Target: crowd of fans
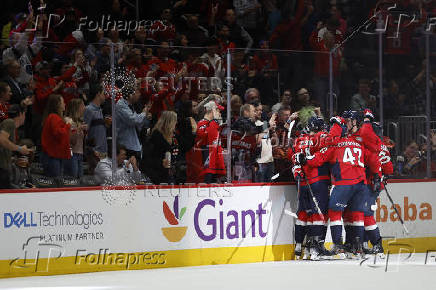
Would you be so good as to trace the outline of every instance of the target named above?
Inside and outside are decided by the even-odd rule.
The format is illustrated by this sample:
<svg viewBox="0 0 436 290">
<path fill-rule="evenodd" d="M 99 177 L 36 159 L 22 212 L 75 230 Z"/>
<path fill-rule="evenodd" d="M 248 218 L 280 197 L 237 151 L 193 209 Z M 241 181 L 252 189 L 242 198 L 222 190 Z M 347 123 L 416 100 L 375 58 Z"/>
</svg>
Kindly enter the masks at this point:
<svg viewBox="0 0 436 290">
<path fill-rule="evenodd" d="M 292 120 L 302 123 L 314 114 L 321 117 L 328 113 L 329 67 L 330 61 L 328 52 L 335 48 L 332 54 L 333 86 L 336 110 L 369 108 L 378 113 L 377 37 L 374 32 L 375 20 L 348 40 L 348 35 L 377 12 L 387 21 L 402 13 L 416 16 L 410 25 L 389 24 L 385 35 L 384 118 L 394 120 L 403 115 L 419 115 L 425 113 L 425 64 L 423 34 L 427 19 L 436 12 L 434 1 L 416 0 L 388 1 L 244 0 L 163 0 L 139 11 L 140 22 L 131 8 L 119 0 L 98 2 L 64 0 L 54 2 L 32 1 L 19 7 L 20 1 L 5 9 L 7 15 L 1 19 L 2 37 L 0 45 L 0 170 L 1 188 L 103 184 L 114 176 L 119 180 L 138 183 L 170 184 L 227 182 L 226 164 L 232 162 L 232 182 L 268 182 L 275 173 L 286 171 L 290 164 L 285 155 L 289 144 L 288 128 Z M 398 158 L 397 175 L 417 174 L 423 167 L 426 147 L 417 140 L 411 141 Z M 102 16 L 123 23 L 139 23 L 134 30 L 127 30 L 121 25 L 104 25 Z M 227 85 L 231 85 L 231 124 L 227 124 Z M 114 122 L 116 135 L 116 156 L 112 156 L 112 126 Z M 430 77 L 432 95 L 435 91 L 436 74 L 434 69 Z M 231 68 L 232 84 L 226 83 L 227 66 Z M 436 155 L 436 136 L 432 135 L 432 154 Z M 288 181 L 290 175 L 283 174 L 278 180 Z M 111 106 L 111 97 L 116 99 L 115 112 Z M 100 26 L 91 30 L 91 19 Z M 229 65 L 225 56 L 229 51 L 232 57 Z M 390 37 L 398 31 L 399 37 Z M 395 9 L 389 9 L 395 1 Z"/>
</svg>

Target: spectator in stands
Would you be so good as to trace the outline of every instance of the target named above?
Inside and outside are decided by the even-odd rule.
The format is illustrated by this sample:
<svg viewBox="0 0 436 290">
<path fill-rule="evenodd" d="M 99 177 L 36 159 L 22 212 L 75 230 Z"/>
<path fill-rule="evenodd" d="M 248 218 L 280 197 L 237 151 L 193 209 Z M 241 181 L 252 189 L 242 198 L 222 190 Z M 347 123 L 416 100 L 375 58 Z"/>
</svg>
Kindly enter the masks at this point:
<svg viewBox="0 0 436 290">
<path fill-rule="evenodd" d="M 72 77 L 75 81 L 78 91 L 78 95 L 84 94 L 88 97 L 90 87 L 90 83 L 97 81 L 97 77 L 96 73 L 85 58 L 84 55 L 83 50 L 77 48 L 73 53 L 72 61 L 71 64 L 77 63 L 77 69 Z"/>
<path fill-rule="evenodd" d="M 269 123 L 264 124 L 260 119 L 261 118 L 262 106 L 260 103 L 255 103 L 251 104 L 244 104 L 240 110 L 240 117 L 232 125 L 232 130 L 236 133 L 232 134 L 232 139 L 239 143 L 235 146 L 232 145 L 232 155 L 234 155 L 232 161 L 238 168 L 235 173 L 235 178 L 238 182 L 245 181 L 253 182 L 254 172 L 253 168 L 256 163 L 256 154 L 257 144 L 260 143 L 259 134 L 263 133 L 269 127 L 273 127 L 275 123 L 275 115 L 271 118 Z"/>
<path fill-rule="evenodd" d="M 337 29 L 341 32 L 342 35 L 345 35 L 347 31 L 347 24 L 346 20 L 342 18 L 341 12 L 338 8 L 337 5 L 332 5 L 330 8 L 330 13 L 334 19 L 335 17 L 340 24 Z"/>
<path fill-rule="evenodd" d="M 198 17 L 195 15 L 189 15 L 187 19 L 187 24 L 186 31 L 184 31 L 184 33 L 188 39 L 189 42 L 191 46 L 198 47 L 203 47 L 207 44 L 208 36 L 209 38 L 208 31 L 208 30 L 201 26 L 198 22 Z"/>
<path fill-rule="evenodd" d="M 256 112 L 255 108 L 252 104 L 248 103 L 245 104 L 240 107 L 240 117 L 233 123 L 232 124 L 232 130 L 236 130 L 237 131 L 242 135 L 254 135 L 259 133 L 263 130 L 261 126 L 257 127 L 255 124 L 255 120 Z"/>
<path fill-rule="evenodd" d="M 4 82 L 0 82 L 0 123 L 4 120 L 8 119 L 8 111 L 10 106 L 9 102 L 12 95 L 11 89 L 10 88 L 8 84 Z"/>
<path fill-rule="evenodd" d="M 231 122 L 233 123 L 238 118 L 240 113 L 240 109 L 243 103 L 241 97 L 238 95 L 232 95 L 231 102 Z"/>
<path fill-rule="evenodd" d="M 285 8 L 282 15 L 282 20 L 275 28 L 270 37 L 270 41 L 272 48 L 299 51 L 303 50 L 302 32 L 302 28 L 313 11 L 313 6 L 309 5 L 305 5 L 304 0 L 296 0 L 297 5 L 295 10 L 295 14 L 291 17 L 292 13 Z M 290 85 L 294 88 L 301 86 L 304 81 L 304 76 L 303 55 L 300 53 L 293 53 L 287 52 L 279 54 L 279 62 L 282 64 L 280 68 L 280 73 L 283 78 L 283 82 Z"/>
<path fill-rule="evenodd" d="M 208 41 L 207 48 L 207 52 L 206 52 L 201 56 L 202 62 L 208 66 L 209 70 L 212 68 L 214 73 L 214 76 L 223 79 L 225 75 L 225 70 L 224 63 L 222 59 L 218 54 L 219 50 L 219 43 L 217 39 L 213 37 Z"/>
<path fill-rule="evenodd" d="M 256 121 L 256 125 L 262 125 L 264 130 L 257 138 L 257 142 L 260 148 L 260 152 L 257 159 L 258 169 L 256 173 L 256 182 L 270 182 L 272 177 L 274 173 L 274 161 L 272 151 L 272 142 L 271 137 L 273 136 L 276 124 L 277 113 L 273 113 L 269 123 L 269 127 L 267 130 L 266 122 L 259 123 L 260 120 Z"/>
<path fill-rule="evenodd" d="M 286 154 L 288 146 L 289 141 L 287 137 L 288 134 L 289 122 L 296 118 L 296 114 L 291 115 L 291 107 L 283 107 L 278 111 L 277 125 L 274 133 L 272 139 L 272 144 L 273 150 L 272 152 L 274 160 L 274 167 L 276 172 L 280 172 L 286 169 L 290 164 L 290 162 L 287 158 Z M 278 181 L 284 181 L 289 180 L 288 178 L 280 177 Z"/>
<path fill-rule="evenodd" d="M 124 55 L 125 49 L 124 45 L 125 46 L 124 42 L 120 39 L 120 34 L 118 29 L 116 28 L 110 29 L 108 37 L 114 45 L 114 54 L 117 59 L 120 59 Z"/>
<path fill-rule="evenodd" d="M 2 58 L 3 63 L 7 64 L 13 61 L 17 61 L 20 66 L 20 71 L 14 79 L 17 83 L 22 85 L 26 85 L 32 80 L 33 76 L 32 62 L 34 57 L 38 54 L 42 46 L 42 44 L 36 36 L 33 41 L 29 46 L 30 36 L 28 31 L 23 33 L 14 33 L 11 37 L 11 47 L 7 48 L 3 51 Z"/>
<path fill-rule="evenodd" d="M 177 113 L 177 117 L 176 136 L 179 151 L 177 157 L 175 166 L 176 172 L 176 184 L 181 184 L 186 182 L 186 154 L 191 150 L 194 145 L 195 138 L 197 129 L 197 124 L 193 117 L 193 106 L 191 100 L 188 100 L 181 103 L 180 107 Z"/>
<path fill-rule="evenodd" d="M 248 50 L 252 47 L 253 43 L 253 39 L 247 31 L 241 26 L 236 23 L 236 15 L 234 9 L 227 9 L 225 14 L 224 21 L 221 23 L 224 24 L 228 27 L 229 31 L 229 40 L 235 43 L 237 47 L 245 47 L 245 53 L 248 53 Z M 215 23 L 211 23 L 209 24 L 215 25 Z"/>
<path fill-rule="evenodd" d="M 67 70 L 61 75 L 59 76 L 52 77 L 52 65 L 46 61 L 41 61 L 37 66 L 38 75 L 36 77 L 35 91 L 36 93 L 35 103 L 33 107 L 36 114 L 43 114 L 47 101 L 48 97 L 52 94 L 62 94 L 65 86 L 65 83 L 71 81 L 73 75 L 76 71 L 78 66 L 80 65 L 76 62 Z"/>
<path fill-rule="evenodd" d="M 15 151 L 19 152 L 24 155 L 28 155 L 31 151 L 25 146 L 19 146 L 15 144 L 16 140 L 16 134 L 15 136 L 16 129 L 23 125 L 25 120 L 25 111 L 20 105 L 14 104 L 9 108 L 8 113 L 9 118 L 4 120 L 0 124 L 0 188 L 11 188 L 10 180 L 11 172 L 11 162 L 12 152 Z"/>
<path fill-rule="evenodd" d="M 250 66 L 254 65 L 256 77 L 256 83 L 261 95 L 262 99 L 262 103 L 272 106 L 274 104 L 274 100 L 272 94 L 277 86 L 277 73 L 279 68 L 278 63 L 277 56 L 269 50 L 269 41 L 265 40 L 260 40 L 259 45 L 262 50 L 256 52 L 252 60 L 253 64 L 250 63 Z"/>
<path fill-rule="evenodd" d="M 141 169 L 152 181 L 155 184 L 168 183 L 166 184 L 174 183 L 174 167 L 176 160 L 177 145 L 174 137 L 177 121 L 177 114 L 172 111 L 164 111 L 157 122 L 153 129 L 150 137 L 143 150 L 143 159 L 141 162 Z"/>
<path fill-rule="evenodd" d="M 12 94 L 10 101 L 11 104 L 20 104 L 23 99 L 24 101 L 25 97 L 22 85 L 19 83 L 17 79 L 20 75 L 21 67 L 17 60 L 11 60 L 7 65 L 7 76 L 5 80 L 5 81 L 9 86 L 11 90 Z"/>
<path fill-rule="evenodd" d="M 110 45 L 112 44 L 111 40 L 108 38 L 102 38 L 99 43 L 100 49 L 97 51 L 96 56 L 96 61 L 95 68 L 99 74 L 105 73 L 106 71 L 110 70 L 111 65 L 110 58 L 111 49 Z M 119 60 L 115 58 L 115 63 Z"/>
<path fill-rule="evenodd" d="M 295 112 L 299 111 L 303 108 L 311 105 L 311 100 L 309 91 L 305 88 L 301 88 L 297 91 L 296 98 L 294 99 L 292 99 L 292 110 Z"/>
<path fill-rule="evenodd" d="M 127 149 L 122 145 L 118 144 L 116 147 L 116 158 L 117 168 L 114 173 L 114 181 L 112 178 L 113 171 L 112 162 L 112 150 L 108 151 L 108 156 L 99 161 L 95 169 L 94 173 L 94 177 L 97 182 L 101 185 L 131 185 L 139 183 L 141 177 L 141 173 L 138 167 L 136 159 L 134 155 L 127 159 Z"/>
<path fill-rule="evenodd" d="M 329 54 L 335 46 L 340 44 L 342 40 L 342 36 L 337 28 L 339 24 L 336 19 L 331 19 L 325 24 L 319 21 L 317 28 L 312 33 L 309 40 L 312 49 L 322 52 L 315 55 L 314 72 L 315 82 L 314 95 L 316 101 L 324 111 L 327 107 L 329 87 L 329 83 L 330 61 Z M 340 65 L 342 58 L 342 48 L 338 48 L 333 51 L 332 56 L 333 84 L 333 91 L 338 97 L 339 93 L 339 87 L 337 81 L 340 75 Z M 338 34 L 334 34 L 335 30 Z"/>
<path fill-rule="evenodd" d="M 353 110 L 359 111 L 363 110 L 367 108 L 371 109 L 372 111 L 376 111 L 377 107 L 376 97 L 375 96 L 370 94 L 370 83 L 368 79 L 361 79 L 359 80 L 358 89 L 358 93 L 355 94 L 351 99 L 350 104 L 350 108 Z"/>
<path fill-rule="evenodd" d="M 176 37 L 176 28 L 172 21 L 173 17 L 171 9 L 166 8 L 162 10 L 159 21 L 155 21 L 151 27 L 152 35 L 153 40 L 158 43 L 163 42 L 168 42 L 174 44 Z"/>
<path fill-rule="evenodd" d="M 71 176 L 77 178 L 81 178 L 83 175 L 83 150 L 84 146 L 83 141 L 85 137 L 87 130 L 87 125 L 83 122 L 85 107 L 84 103 L 82 99 L 73 99 L 67 106 L 65 121 L 66 119 L 71 125 L 70 143 L 72 150 L 72 157 L 64 162 L 64 175 Z"/>
<path fill-rule="evenodd" d="M 43 126 L 41 140 L 42 149 L 41 156 L 41 162 L 46 176 L 55 177 L 63 176 L 63 164 L 66 159 L 71 159 L 72 155 L 70 144 L 71 119 L 64 120 L 65 104 L 61 95 L 54 95 L 49 95 L 43 118 Z"/>
<path fill-rule="evenodd" d="M 280 102 L 275 104 L 276 105 L 272 106 L 271 111 L 274 113 L 278 113 L 279 110 L 284 107 L 290 107 L 292 99 L 292 94 L 290 89 L 285 89 L 284 91 Z"/>
<path fill-rule="evenodd" d="M 422 153 L 420 150 L 420 146 L 418 144 L 415 140 L 413 140 L 408 143 L 403 153 L 404 158 L 397 159 L 397 161 L 401 159 L 402 165 L 400 165 L 398 169 L 400 174 L 403 175 L 403 174 L 410 175 L 416 175 L 417 167 L 421 162 L 423 158 Z"/>
<path fill-rule="evenodd" d="M 231 52 L 235 47 L 236 49 L 236 44 L 232 41 L 230 39 L 230 30 L 227 24 L 221 24 L 217 26 L 217 38 L 219 45 L 219 54 L 222 55 L 228 54 L 227 53 L 230 48 Z"/>
<path fill-rule="evenodd" d="M 109 116 L 104 117 L 101 107 L 105 100 L 104 90 L 100 84 L 91 87 L 91 101 L 88 106 L 86 106 L 84 114 L 84 121 L 88 129 L 88 133 L 86 137 L 86 157 L 88 164 L 90 173 L 92 174 L 99 160 L 107 156 L 107 145 L 106 128 L 111 125 L 112 118 Z"/>
<path fill-rule="evenodd" d="M 261 6 L 257 0 L 248 0 L 244 1 L 234 1 L 235 12 L 238 25 L 242 26 L 254 39 L 258 35 L 260 30 L 258 26 L 259 22 L 259 18 L 261 11 Z"/>
<path fill-rule="evenodd" d="M 123 98 L 118 101 L 116 105 L 116 111 L 115 115 L 116 119 L 117 138 L 118 142 L 126 147 L 128 157 L 135 156 L 138 160 L 141 155 L 141 151 L 142 147 L 138 138 L 137 130 L 141 131 L 143 128 L 147 128 L 151 122 L 146 118 L 149 110 L 149 105 L 145 104 L 140 114 L 136 113 L 131 107 L 138 102 L 140 97 L 140 92 L 138 88 L 131 88 L 126 86 L 122 89 Z"/>
<path fill-rule="evenodd" d="M 260 102 L 260 93 L 258 89 L 254 88 L 248 88 L 245 92 L 244 99 L 246 104 L 247 103 Z"/>
<path fill-rule="evenodd" d="M 32 162 L 34 157 L 33 153 L 35 149 L 33 142 L 29 139 L 22 139 L 18 141 L 18 146 L 25 146 L 31 150 L 31 153 L 28 155 L 18 152 L 16 154 L 13 158 L 11 166 L 12 167 L 11 178 L 11 182 L 12 188 L 20 189 L 29 188 L 34 188 L 33 179 L 30 170 L 30 166 Z"/>
<path fill-rule="evenodd" d="M 395 119 L 402 115 L 408 115 L 414 111 L 411 105 L 411 100 L 407 96 L 407 95 L 400 90 L 400 86 L 396 80 L 391 80 L 387 89 L 387 93 L 385 94 L 383 99 L 384 103 L 384 115 L 385 119 Z"/>
<path fill-rule="evenodd" d="M 194 148 L 187 157 L 189 159 L 187 171 L 187 181 L 198 183 L 202 182 L 209 183 L 214 183 L 218 181 L 219 177 L 224 176 L 226 173 L 224 162 L 223 151 L 219 141 L 219 137 L 220 125 L 222 121 L 220 110 L 225 109 L 220 106 L 214 101 L 208 101 L 204 106 L 205 113 L 203 119 L 196 124 L 198 126 Z"/>
</svg>

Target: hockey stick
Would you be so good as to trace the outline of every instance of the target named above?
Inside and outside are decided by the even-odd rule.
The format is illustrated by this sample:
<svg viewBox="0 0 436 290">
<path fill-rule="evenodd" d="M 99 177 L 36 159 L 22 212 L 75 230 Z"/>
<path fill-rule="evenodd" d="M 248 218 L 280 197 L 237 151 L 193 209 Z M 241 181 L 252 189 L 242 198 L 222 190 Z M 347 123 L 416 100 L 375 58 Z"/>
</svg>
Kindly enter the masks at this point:
<svg viewBox="0 0 436 290">
<path fill-rule="evenodd" d="M 304 178 L 309 190 L 309 192 L 313 201 L 314 202 L 317 213 L 320 215 L 323 220 L 324 220 L 324 216 L 320 208 L 319 209 L 319 204 L 312 190 L 311 186 L 308 181 L 307 177 L 304 171 L 303 167 L 301 167 Z"/>
<path fill-rule="evenodd" d="M 285 209 L 285 211 L 284 209 L 285 214 L 289 215 L 297 219 L 298 219 L 298 218 L 297 214 L 293 212 L 290 210 Z M 297 178 L 297 199 L 300 195 L 300 178 Z"/>
<path fill-rule="evenodd" d="M 275 181 L 278 177 L 287 171 L 291 169 L 292 166 L 290 166 L 286 168 L 278 173 L 271 177 L 271 181 Z"/>
<path fill-rule="evenodd" d="M 393 200 L 387 189 L 387 182 L 384 182 L 384 187 L 386 194 L 392 205 L 403 227 L 406 234 L 407 235 L 409 235 L 410 234 L 407 228 L 406 227 L 404 222 Z"/>
</svg>

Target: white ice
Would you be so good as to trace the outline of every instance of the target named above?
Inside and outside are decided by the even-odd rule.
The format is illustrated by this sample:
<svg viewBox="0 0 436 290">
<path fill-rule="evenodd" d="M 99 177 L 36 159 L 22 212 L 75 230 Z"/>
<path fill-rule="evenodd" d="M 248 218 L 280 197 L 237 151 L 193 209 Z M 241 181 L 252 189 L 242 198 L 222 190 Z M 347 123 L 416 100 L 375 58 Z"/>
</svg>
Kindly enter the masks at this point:
<svg viewBox="0 0 436 290">
<path fill-rule="evenodd" d="M 168 289 L 172 290 L 195 289 L 209 290 L 214 289 L 247 289 L 251 290 L 262 289 L 297 289 L 301 290 L 312 289 L 320 290 L 331 289 L 363 289 L 367 290 L 386 289 L 414 289 L 436 289 L 436 252 L 432 252 L 426 259 L 426 254 L 414 254 L 410 258 L 408 254 L 390 255 L 388 260 L 378 260 L 370 259 L 360 264 L 362 260 L 326 261 L 311 262 L 307 261 L 293 261 L 241 264 L 220 265 L 128 271 L 117 271 L 41 277 L 10 278 L 0 280 L 0 288 L 5 289 L 94 289 Z"/>
</svg>

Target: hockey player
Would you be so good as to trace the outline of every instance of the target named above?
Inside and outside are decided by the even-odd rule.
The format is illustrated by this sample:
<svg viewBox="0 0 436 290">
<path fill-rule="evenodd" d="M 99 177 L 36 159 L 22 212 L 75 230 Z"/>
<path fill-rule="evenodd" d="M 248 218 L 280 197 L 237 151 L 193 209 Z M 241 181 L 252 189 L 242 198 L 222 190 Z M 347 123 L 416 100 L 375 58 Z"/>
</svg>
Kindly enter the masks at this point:
<svg viewBox="0 0 436 290">
<path fill-rule="evenodd" d="M 302 244 L 306 233 L 309 241 L 306 244 L 306 251 L 308 251 L 312 260 L 319 260 L 321 256 L 329 254 L 324 247 L 324 243 L 327 226 L 328 188 L 330 184 L 330 178 L 327 164 L 317 167 L 302 166 L 294 163 L 292 171 L 295 180 L 299 181 L 299 197 L 298 210 L 297 214 L 298 218 L 295 225 L 295 237 L 296 241 L 295 254 L 297 259 L 301 256 L 303 249 Z M 321 119 L 316 117 L 312 117 L 308 120 L 308 124 L 303 133 L 295 140 L 294 147 L 289 148 L 288 154 L 288 158 L 294 161 L 295 152 L 305 152 L 309 155 L 313 154 L 319 150 L 327 134 L 323 129 L 325 122 Z M 322 214 L 318 213 L 314 203 L 310 195 L 309 187 L 310 185 Z"/>
<path fill-rule="evenodd" d="M 368 180 L 370 179 L 375 181 L 379 181 L 381 176 L 380 166 L 381 167 L 378 156 L 378 152 L 374 152 L 368 149 L 367 147 L 377 148 L 377 145 L 373 144 L 378 140 L 370 140 L 374 142 L 369 144 L 367 136 L 363 137 L 361 136 L 362 130 L 367 135 L 374 134 L 371 127 L 369 130 L 366 123 L 361 124 L 361 114 L 357 111 L 346 111 L 342 114 L 350 128 L 348 136 L 363 145 L 364 157 L 364 162 L 366 169 L 366 177 L 365 184 L 367 184 L 368 190 L 361 193 L 364 201 L 364 216 L 370 214 L 370 204 L 374 196 L 372 187 L 368 186 Z M 361 248 L 354 242 L 356 237 L 356 225 L 350 210 L 346 209 L 343 215 L 343 219 L 346 235 L 345 246 L 348 258 L 354 258 L 363 254 Z M 364 227 L 365 225 L 365 216 L 364 218 Z"/>
<path fill-rule="evenodd" d="M 365 170 L 364 166 L 365 150 L 361 143 L 357 141 L 355 137 L 344 134 L 348 131 L 355 130 L 356 124 L 350 118 L 345 125 L 345 120 L 339 116 L 331 118 L 332 125 L 331 132 L 337 132 L 342 131 L 341 136 L 337 138 L 332 146 L 323 148 L 318 152 L 312 155 L 307 155 L 303 153 L 297 153 L 295 159 L 298 164 L 316 168 L 326 163 L 330 164 L 331 171 L 333 179 L 332 181 L 333 185 L 328 206 L 328 214 L 333 243 L 333 247 L 331 253 L 341 258 L 345 258 L 345 250 L 342 241 L 342 213 L 347 208 L 351 211 L 350 215 L 354 226 L 354 232 L 356 239 L 353 241 L 356 249 L 361 249 L 364 233 L 364 197 L 368 189 L 365 183 Z"/>
<path fill-rule="evenodd" d="M 381 142 L 379 151 L 375 153 L 370 151 L 370 155 L 375 156 L 372 158 L 377 158 L 381 168 L 382 177 L 376 174 L 371 174 L 369 169 L 367 169 L 367 173 L 368 187 L 371 194 L 368 197 L 366 203 L 366 208 L 364 214 L 365 240 L 364 239 L 363 249 L 365 254 L 383 254 L 382 238 L 381 238 L 379 229 L 374 218 L 374 211 L 376 208 L 376 201 L 383 187 L 383 182 L 384 176 L 393 175 L 393 167 L 389 151 L 386 145 Z M 374 135 L 381 136 L 381 127 L 376 123 L 371 123 Z M 369 250 L 368 243 L 368 239 L 374 247 Z M 370 123 L 371 118 L 365 117 L 365 123 Z"/>
</svg>

